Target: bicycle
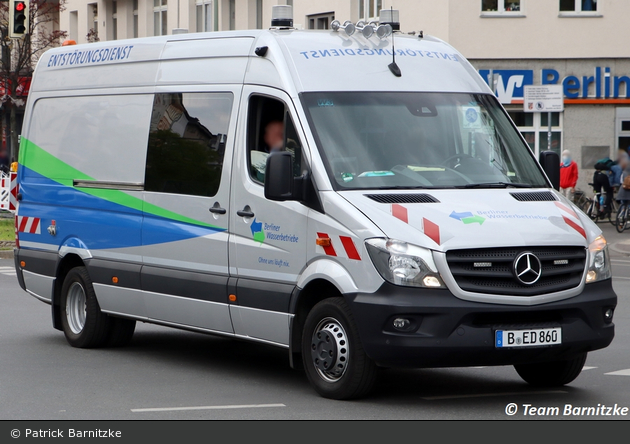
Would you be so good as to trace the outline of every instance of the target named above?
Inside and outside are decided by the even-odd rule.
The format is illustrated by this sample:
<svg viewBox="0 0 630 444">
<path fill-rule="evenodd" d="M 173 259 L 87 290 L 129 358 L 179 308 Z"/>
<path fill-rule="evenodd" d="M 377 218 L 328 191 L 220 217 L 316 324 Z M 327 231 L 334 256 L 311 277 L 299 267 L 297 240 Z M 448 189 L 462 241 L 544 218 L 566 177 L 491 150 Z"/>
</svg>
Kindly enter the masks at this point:
<svg viewBox="0 0 630 444">
<path fill-rule="evenodd" d="M 623 201 L 620 206 L 615 220 L 615 226 L 618 232 L 621 233 L 626 229 L 627 229 L 630 222 L 630 206 L 628 205 L 628 201 Z"/>
<path fill-rule="evenodd" d="M 613 198 L 611 201 L 611 207 L 607 213 L 603 214 L 604 203 L 606 200 L 606 192 L 602 189 L 600 193 L 595 190 L 593 198 L 587 198 L 584 202 L 585 206 L 581 208 L 588 217 L 596 223 L 602 219 L 602 215 L 607 216 L 608 220 L 611 224 L 616 225 L 616 215 L 613 219 L 613 213 L 618 213 L 617 203 Z M 589 183 L 590 186 L 594 187 L 594 183 Z"/>
</svg>

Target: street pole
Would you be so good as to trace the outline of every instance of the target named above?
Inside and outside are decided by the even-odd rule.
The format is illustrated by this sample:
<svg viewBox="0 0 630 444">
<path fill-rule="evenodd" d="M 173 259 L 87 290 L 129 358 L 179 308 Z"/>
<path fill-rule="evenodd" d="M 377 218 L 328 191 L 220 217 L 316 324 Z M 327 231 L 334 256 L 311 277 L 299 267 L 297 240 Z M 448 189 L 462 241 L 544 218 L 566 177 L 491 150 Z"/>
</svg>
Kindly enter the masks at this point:
<svg viewBox="0 0 630 444">
<path fill-rule="evenodd" d="M 552 113 L 550 112 L 548 112 L 548 126 L 547 145 L 548 143 L 547 149 L 550 150 L 551 150 L 552 133 Z"/>
</svg>

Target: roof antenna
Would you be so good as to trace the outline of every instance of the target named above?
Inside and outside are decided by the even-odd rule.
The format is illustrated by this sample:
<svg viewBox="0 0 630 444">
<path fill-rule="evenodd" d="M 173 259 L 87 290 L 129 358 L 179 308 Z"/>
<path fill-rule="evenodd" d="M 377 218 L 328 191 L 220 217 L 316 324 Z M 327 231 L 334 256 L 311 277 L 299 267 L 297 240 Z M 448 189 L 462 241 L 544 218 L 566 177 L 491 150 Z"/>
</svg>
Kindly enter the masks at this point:
<svg viewBox="0 0 630 444">
<path fill-rule="evenodd" d="M 392 32 L 392 51 L 393 61 L 388 66 L 389 70 L 397 77 L 401 77 L 402 74 L 400 69 L 396 62 L 395 53 L 394 36 L 395 32 Z M 391 13 L 393 19 L 393 7 L 394 6 L 390 7 Z"/>
</svg>

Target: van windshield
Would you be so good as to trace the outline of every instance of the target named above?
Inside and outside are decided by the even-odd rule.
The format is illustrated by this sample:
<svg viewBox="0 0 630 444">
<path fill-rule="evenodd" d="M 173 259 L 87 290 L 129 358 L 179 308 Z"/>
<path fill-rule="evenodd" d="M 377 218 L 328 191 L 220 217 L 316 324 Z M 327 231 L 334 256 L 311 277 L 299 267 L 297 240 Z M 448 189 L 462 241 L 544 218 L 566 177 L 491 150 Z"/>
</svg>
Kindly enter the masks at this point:
<svg viewBox="0 0 630 444">
<path fill-rule="evenodd" d="M 547 182 L 533 155 L 492 95 L 449 93 L 336 92 L 332 93 L 303 93 L 301 97 L 310 125 L 334 186 L 338 190 L 351 189 L 477 188 L 514 187 L 525 188 L 548 187 Z"/>
</svg>

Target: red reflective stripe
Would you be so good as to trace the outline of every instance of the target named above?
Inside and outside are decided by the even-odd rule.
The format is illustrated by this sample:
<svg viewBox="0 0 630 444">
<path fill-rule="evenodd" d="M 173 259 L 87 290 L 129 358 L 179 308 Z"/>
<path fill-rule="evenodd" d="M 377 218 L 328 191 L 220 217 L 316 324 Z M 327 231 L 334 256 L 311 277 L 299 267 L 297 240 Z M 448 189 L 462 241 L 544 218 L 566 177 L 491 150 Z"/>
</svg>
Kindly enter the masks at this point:
<svg viewBox="0 0 630 444">
<path fill-rule="evenodd" d="M 578 216 L 573 209 L 559 202 L 554 202 L 557 207 L 562 210 L 577 218 L 578 218 Z"/>
<path fill-rule="evenodd" d="M 563 217 L 565 223 L 571 227 L 579 233 L 585 238 L 587 238 L 585 231 L 582 227 L 577 224 L 570 219 L 564 216 Z"/>
<path fill-rule="evenodd" d="M 34 219 L 31 226 L 30 233 L 33 234 L 37 234 L 40 222 L 40 219 L 38 218 L 34 218 Z"/>
<path fill-rule="evenodd" d="M 439 226 L 425 218 L 423 218 L 423 223 L 424 231 L 425 235 L 432 239 L 436 244 L 440 245 L 440 231 Z"/>
<path fill-rule="evenodd" d="M 361 258 L 352 239 L 352 238 L 345 236 L 340 236 L 340 239 L 349 259 L 357 260 L 361 260 Z"/>
<path fill-rule="evenodd" d="M 398 204 L 392 204 L 392 209 L 391 207 L 392 215 L 395 217 L 406 223 L 408 223 L 408 213 L 407 208 L 403 206 Z"/>
<path fill-rule="evenodd" d="M 18 231 L 20 232 L 24 232 L 28 221 L 28 218 L 26 217 L 22 217 L 20 222 L 19 223 Z"/>
<path fill-rule="evenodd" d="M 326 255 L 331 256 L 337 256 L 334 248 L 332 244 L 332 239 L 331 239 L 331 243 L 330 245 L 326 247 L 322 247 L 324 250 Z M 327 233 L 319 233 L 318 231 L 317 236 L 320 238 L 330 238 Z"/>
</svg>

